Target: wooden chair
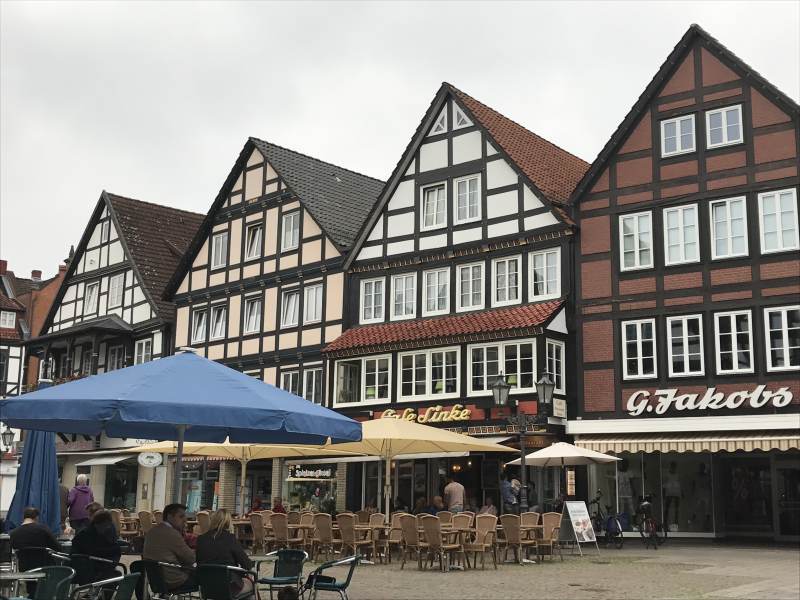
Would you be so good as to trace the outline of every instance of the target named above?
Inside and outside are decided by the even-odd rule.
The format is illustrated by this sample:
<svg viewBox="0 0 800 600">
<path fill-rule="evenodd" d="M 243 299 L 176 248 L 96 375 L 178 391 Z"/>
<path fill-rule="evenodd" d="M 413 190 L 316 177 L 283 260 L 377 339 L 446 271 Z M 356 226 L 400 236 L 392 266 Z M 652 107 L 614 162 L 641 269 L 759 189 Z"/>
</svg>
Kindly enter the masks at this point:
<svg viewBox="0 0 800 600">
<path fill-rule="evenodd" d="M 542 515 L 542 523 L 543 527 L 542 538 L 538 540 L 537 549 L 538 554 L 543 557 L 545 552 L 551 556 L 557 551 L 563 562 L 563 555 L 561 545 L 558 539 L 560 531 L 561 513 L 553 512 L 549 512 Z"/>
<path fill-rule="evenodd" d="M 266 529 L 263 516 L 261 513 L 255 512 L 250 514 L 250 522 L 252 530 L 252 538 L 253 544 L 252 548 L 254 555 L 257 551 L 268 552 L 268 541 L 266 533 Z"/>
<path fill-rule="evenodd" d="M 536 512 L 525 512 L 520 514 L 520 524 L 522 528 L 529 527 L 533 527 L 539 524 L 540 513 Z M 535 530 L 531 530 L 523 532 L 524 536 L 531 539 L 538 537 Z"/>
<path fill-rule="evenodd" d="M 391 525 L 387 538 L 389 563 L 391 563 L 391 555 L 393 548 L 399 549 L 402 555 L 403 547 L 403 537 L 400 520 L 402 516 L 413 516 L 406 513 L 397 512 L 392 514 L 390 526 Z"/>
<path fill-rule="evenodd" d="M 383 563 L 383 557 L 387 555 L 387 561 L 390 562 L 388 536 L 384 535 L 384 529 L 381 528 L 385 523 L 385 517 L 383 513 L 375 512 L 370 515 L 369 519 L 370 533 L 370 537 L 372 544 L 373 557 L 378 556 Z"/>
<path fill-rule="evenodd" d="M 369 524 L 370 512 L 366 510 L 360 510 L 355 513 L 359 524 Z"/>
<path fill-rule="evenodd" d="M 119 537 L 127 541 L 131 540 L 139 535 L 138 531 L 134 529 L 130 529 L 127 524 L 122 522 L 122 511 L 118 509 L 110 509 L 112 520 L 118 532 Z"/>
<path fill-rule="evenodd" d="M 532 539 L 526 539 L 522 537 L 520 526 L 520 516 L 511 514 L 505 514 L 500 517 L 505 537 L 505 549 L 504 560 L 506 560 L 509 548 L 514 549 L 515 561 L 521 564 L 523 560 L 523 550 L 527 553 L 531 547 L 536 548 L 537 541 Z"/>
<path fill-rule="evenodd" d="M 451 538 L 445 542 L 441 527 L 441 520 L 437 517 L 432 516 L 423 520 L 423 526 L 431 564 L 433 563 L 434 558 L 438 557 L 440 570 L 444 572 L 449 570 L 451 558 L 454 553 L 460 553 L 465 562 L 467 562 L 465 551 L 462 543 L 453 541 L 454 537 L 447 536 Z"/>
<path fill-rule="evenodd" d="M 427 550 L 428 544 L 420 540 L 418 525 L 418 519 L 420 515 L 415 516 L 407 514 L 403 514 L 399 516 L 403 544 L 402 549 L 402 554 L 401 571 L 405 564 L 407 555 L 410 553 L 416 554 L 419 570 L 423 569 L 422 553 Z"/>
<path fill-rule="evenodd" d="M 301 513 L 298 511 L 289 511 L 287 514 L 288 524 L 293 525 L 300 524 L 300 519 Z"/>
<path fill-rule="evenodd" d="M 440 519 L 440 524 L 444 525 L 448 525 L 452 523 L 453 513 L 450 511 L 444 510 L 439 512 L 435 515 Z"/>
<path fill-rule="evenodd" d="M 314 530 L 311 542 L 311 559 L 314 560 L 322 550 L 325 550 L 326 556 L 326 560 L 330 561 L 330 557 L 334 552 L 334 546 L 332 522 L 332 518 L 330 514 L 324 513 L 318 513 L 313 515 L 313 520 Z"/>
<path fill-rule="evenodd" d="M 210 514 L 206 511 L 199 511 L 196 515 L 198 531 L 198 535 L 201 535 L 209 531 L 210 527 Z"/>
<path fill-rule="evenodd" d="M 342 553 L 344 554 L 347 549 L 352 549 L 352 554 L 357 555 L 361 554 L 360 548 L 372 550 L 372 539 L 361 537 L 355 529 L 356 521 L 356 516 L 351 513 L 339 513 L 336 518 L 342 540 Z"/>
<path fill-rule="evenodd" d="M 476 517 L 476 532 L 474 537 L 463 546 L 466 553 L 473 552 L 473 566 L 477 566 L 477 554 L 481 552 L 481 561 L 482 569 L 485 569 L 485 553 L 491 550 L 494 567 L 497 570 L 496 546 L 495 542 L 496 535 L 497 517 L 489 514 L 481 514 Z"/>
<path fill-rule="evenodd" d="M 469 529 L 472 525 L 472 521 L 473 517 L 468 514 L 459 513 L 452 516 L 452 525 L 453 529 L 457 529 L 462 530 Z"/>
<path fill-rule="evenodd" d="M 138 514 L 141 533 L 145 536 L 155 525 L 153 515 L 150 511 L 140 511 Z"/>
<path fill-rule="evenodd" d="M 465 515 L 469 515 L 470 517 L 470 527 L 474 526 L 475 520 L 475 513 L 471 511 L 463 511 L 459 514 Z"/>
<path fill-rule="evenodd" d="M 314 513 L 305 511 L 300 513 L 300 518 L 299 525 L 303 526 L 303 528 L 299 529 L 299 534 L 304 540 L 304 547 L 310 556 L 313 537 L 313 525 Z"/>
<path fill-rule="evenodd" d="M 270 520 L 273 536 L 273 544 L 276 549 L 289 548 L 301 548 L 304 542 L 303 538 L 298 536 L 290 536 L 288 525 L 288 518 L 287 514 L 279 513 L 273 513 Z"/>
<path fill-rule="evenodd" d="M 153 517 L 155 524 L 161 524 L 163 521 L 163 511 L 161 510 L 157 510 L 153 511 Z"/>
</svg>

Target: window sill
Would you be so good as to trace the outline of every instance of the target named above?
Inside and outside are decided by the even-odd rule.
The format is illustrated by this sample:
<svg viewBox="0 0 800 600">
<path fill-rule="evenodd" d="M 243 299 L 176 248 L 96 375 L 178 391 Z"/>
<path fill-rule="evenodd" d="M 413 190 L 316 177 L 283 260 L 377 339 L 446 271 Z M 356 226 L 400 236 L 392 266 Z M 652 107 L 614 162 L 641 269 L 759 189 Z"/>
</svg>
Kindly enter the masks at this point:
<svg viewBox="0 0 800 600">
<path fill-rule="evenodd" d="M 738 145 L 744 143 L 743 139 L 734 141 L 721 143 L 712 145 L 711 143 L 707 141 L 706 151 Z"/>
<path fill-rule="evenodd" d="M 664 159 L 668 159 L 695 153 L 697 152 L 697 148 L 693 148 L 689 150 L 683 150 L 677 151 L 670 153 L 663 153 L 663 150 L 660 158 Z"/>
</svg>

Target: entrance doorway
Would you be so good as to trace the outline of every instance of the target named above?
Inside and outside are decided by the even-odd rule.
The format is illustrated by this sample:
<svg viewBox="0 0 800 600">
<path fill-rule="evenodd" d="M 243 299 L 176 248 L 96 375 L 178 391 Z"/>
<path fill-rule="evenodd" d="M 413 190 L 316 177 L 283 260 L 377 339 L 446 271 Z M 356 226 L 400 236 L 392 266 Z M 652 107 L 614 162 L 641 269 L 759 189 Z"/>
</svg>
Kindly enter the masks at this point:
<svg viewBox="0 0 800 600">
<path fill-rule="evenodd" d="M 774 471 L 773 476 L 775 504 L 775 529 L 777 538 L 789 541 L 800 541 L 800 457 L 776 457 L 774 463 Z"/>
</svg>

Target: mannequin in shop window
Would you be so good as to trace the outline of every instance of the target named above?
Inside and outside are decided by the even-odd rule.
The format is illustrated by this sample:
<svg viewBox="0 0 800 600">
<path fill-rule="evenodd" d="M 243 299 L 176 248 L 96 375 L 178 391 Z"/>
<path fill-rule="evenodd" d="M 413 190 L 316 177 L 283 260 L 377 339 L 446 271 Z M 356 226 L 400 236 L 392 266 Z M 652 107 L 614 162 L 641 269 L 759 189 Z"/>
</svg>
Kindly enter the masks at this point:
<svg viewBox="0 0 800 600">
<path fill-rule="evenodd" d="M 629 463 L 627 459 L 622 459 L 618 466 L 617 481 L 620 511 L 626 514 L 629 523 L 633 523 L 634 509 L 634 498 L 636 494 L 635 490 L 634 479 L 629 468 Z"/>
<path fill-rule="evenodd" d="M 673 461 L 669 463 L 668 471 L 664 476 L 664 515 L 667 526 L 672 530 L 677 530 L 679 521 L 679 514 L 681 495 L 681 485 L 677 468 L 677 463 Z M 669 513 L 672 508 L 672 514 Z"/>
</svg>

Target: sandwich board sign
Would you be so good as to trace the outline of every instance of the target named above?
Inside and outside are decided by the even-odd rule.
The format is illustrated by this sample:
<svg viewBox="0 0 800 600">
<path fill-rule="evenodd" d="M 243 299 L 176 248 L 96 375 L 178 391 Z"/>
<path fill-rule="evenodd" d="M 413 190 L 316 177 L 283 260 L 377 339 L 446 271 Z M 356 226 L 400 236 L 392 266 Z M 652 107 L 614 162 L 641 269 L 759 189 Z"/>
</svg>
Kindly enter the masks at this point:
<svg viewBox="0 0 800 600">
<path fill-rule="evenodd" d="M 582 556 L 581 543 L 594 543 L 600 555 L 599 548 L 588 509 L 584 501 L 566 501 L 563 507 L 559 535 L 559 541 L 564 542 L 575 542 L 579 550 L 580 555 Z"/>
</svg>

